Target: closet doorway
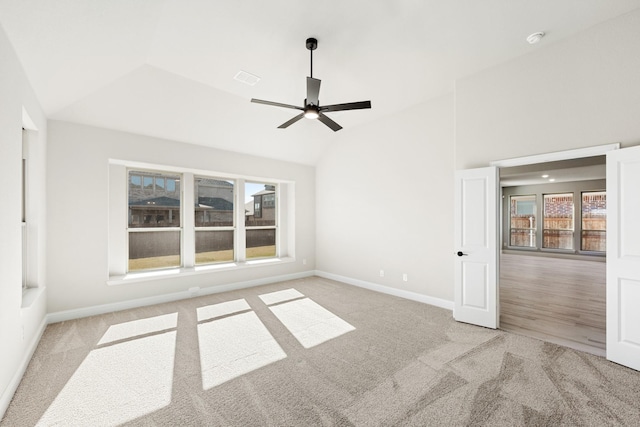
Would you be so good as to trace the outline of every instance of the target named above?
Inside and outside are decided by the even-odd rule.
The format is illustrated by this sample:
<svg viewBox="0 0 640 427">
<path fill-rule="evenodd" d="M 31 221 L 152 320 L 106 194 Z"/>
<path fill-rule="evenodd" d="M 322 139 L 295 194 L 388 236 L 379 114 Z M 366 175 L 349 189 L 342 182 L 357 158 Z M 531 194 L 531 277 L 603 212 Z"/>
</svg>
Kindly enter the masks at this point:
<svg viewBox="0 0 640 427">
<path fill-rule="evenodd" d="M 499 300 L 500 328 L 602 356 L 606 354 L 606 240 L 606 178 L 605 155 L 576 159 L 500 168 L 500 185 L 502 195 Z"/>
</svg>

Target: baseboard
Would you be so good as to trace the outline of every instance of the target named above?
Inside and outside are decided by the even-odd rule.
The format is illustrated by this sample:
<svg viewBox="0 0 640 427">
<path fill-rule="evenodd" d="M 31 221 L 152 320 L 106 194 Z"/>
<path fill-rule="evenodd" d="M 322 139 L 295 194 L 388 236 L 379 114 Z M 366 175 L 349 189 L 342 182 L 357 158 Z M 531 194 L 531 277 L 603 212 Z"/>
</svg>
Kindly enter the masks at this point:
<svg viewBox="0 0 640 427">
<path fill-rule="evenodd" d="M 307 271 L 305 272 L 275 276 L 246 281 L 189 290 L 184 291 L 113 303 L 87 307 L 51 313 L 47 314 L 47 322 L 48 324 L 108 313 L 118 311 L 180 300 L 200 296 L 230 291 L 264 285 L 284 281 L 310 277 L 314 275 L 315 271 Z"/>
<path fill-rule="evenodd" d="M 351 285 L 403 298 L 435 306 L 453 311 L 454 305 L 453 301 L 446 300 L 395 288 L 390 287 L 374 283 L 317 270 L 316 269 L 315 275 L 325 278 L 345 283 Z"/>
<path fill-rule="evenodd" d="M 39 326 L 37 333 L 33 336 L 18 368 L 11 379 L 5 390 L 0 398 L 0 420 L 2 419 L 23 377 L 44 332 L 47 325 L 47 320 L 45 316 Z"/>
</svg>

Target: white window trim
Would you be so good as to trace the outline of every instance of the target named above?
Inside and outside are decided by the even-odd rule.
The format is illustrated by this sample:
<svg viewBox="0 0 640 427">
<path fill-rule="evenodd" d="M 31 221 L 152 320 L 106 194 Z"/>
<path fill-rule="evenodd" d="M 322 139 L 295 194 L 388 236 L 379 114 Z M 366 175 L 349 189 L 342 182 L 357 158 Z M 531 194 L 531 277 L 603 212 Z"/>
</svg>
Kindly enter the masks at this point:
<svg viewBox="0 0 640 427">
<path fill-rule="evenodd" d="M 214 274 L 218 272 L 276 265 L 295 261 L 295 183 L 289 180 L 266 177 L 244 176 L 216 171 L 209 171 L 112 159 L 109 159 L 109 202 L 108 271 L 106 283 L 110 285 L 116 285 L 203 274 Z M 126 212 L 128 207 L 128 170 L 138 169 L 169 173 L 181 173 L 183 181 L 180 187 L 182 194 L 181 227 L 162 228 L 163 231 L 173 229 L 182 231 L 181 267 L 141 271 L 127 273 L 128 256 L 127 243 L 129 229 Z M 235 262 L 230 262 L 195 265 L 195 220 L 194 193 L 186 189 L 194 189 L 194 180 L 196 176 L 233 180 L 235 182 L 234 201 L 236 205 L 233 227 L 198 227 L 197 230 L 212 230 L 217 231 L 234 230 L 234 242 Z M 244 185 L 246 181 L 253 182 L 263 182 L 276 184 L 276 226 L 244 227 L 245 215 L 244 208 Z M 246 229 L 276 229 L 276 257 L 246 259 Z"/>
</svg>

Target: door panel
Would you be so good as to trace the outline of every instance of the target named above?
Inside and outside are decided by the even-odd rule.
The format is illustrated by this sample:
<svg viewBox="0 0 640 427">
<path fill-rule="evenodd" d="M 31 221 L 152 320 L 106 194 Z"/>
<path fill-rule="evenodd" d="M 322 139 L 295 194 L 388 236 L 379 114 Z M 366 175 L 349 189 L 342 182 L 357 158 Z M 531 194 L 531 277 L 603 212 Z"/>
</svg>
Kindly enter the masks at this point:
<svg viewBox="0 0 640 427">
<path fill-rule="evenodd" d="M 498 219 L 497 215 L 498 171 L 496 167 L 457 171 L 455 181 L 455 256 L 455 267 L 454 318 L 458 321 L 474 324 L 490 328 L 498 328 L 497 292 L 498 266 L 498 236 L 497 229 Z"/>
<path fill-rule="evenodd" d="M 466 285 L 463 287 L 462 302 L 463 307 L 471 307 L 483 310 L 488 310 L 488 303 L 487 292 L 489 287 L 488 284 L 488 269 L 486 263 L 466 262 L 462 261 L 463 277 L 463 281 Z"/>
<path fill-rule="evenodd" d="M 613 361 L 640 371 L 640 223 L 638 219 L 640 215 L 640 147 L 634 147 L 607 153 L 607 289 L 606 293 L 607 315 L 607 358 Z"/>
</svg>

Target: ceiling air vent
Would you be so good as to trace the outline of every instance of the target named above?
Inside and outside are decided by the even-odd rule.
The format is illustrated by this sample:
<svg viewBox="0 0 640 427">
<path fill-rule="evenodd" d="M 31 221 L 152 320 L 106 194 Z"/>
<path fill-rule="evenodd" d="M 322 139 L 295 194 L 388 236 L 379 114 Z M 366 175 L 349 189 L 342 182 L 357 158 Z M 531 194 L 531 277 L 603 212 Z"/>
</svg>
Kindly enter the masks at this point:
<svg viewBox="0 0 640 427">
<path fill-rule="evenodd" d="M 247 72 L 240 70 L 234 77 L 235 80 L 239 81 L 248 85 L 253 86 L 260 81 L 260 77 L 257 76 Z"/>
</svg>

